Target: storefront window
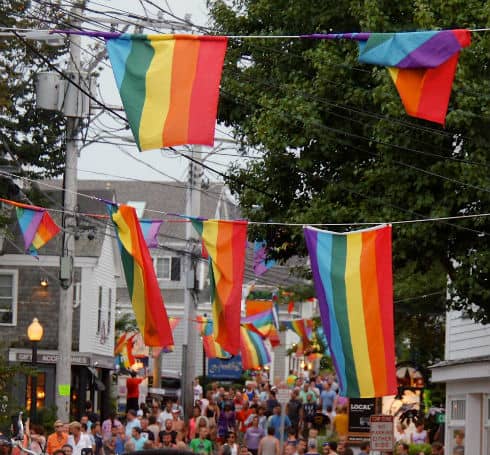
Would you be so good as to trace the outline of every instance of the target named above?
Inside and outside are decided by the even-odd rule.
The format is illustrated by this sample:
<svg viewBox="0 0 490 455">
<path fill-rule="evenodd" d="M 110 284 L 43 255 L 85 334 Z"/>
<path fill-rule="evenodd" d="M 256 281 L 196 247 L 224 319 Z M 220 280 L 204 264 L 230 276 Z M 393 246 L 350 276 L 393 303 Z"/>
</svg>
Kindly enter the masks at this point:
<svg viewBox="0 0 490 455">
<path fill-rule="evenodd" d="M 37 402 L 37 409 L 41 409 L 45 407 L 46 385 L 46 373 L 38 373 L 37 378 L 37 388 L 36 392 Z M 26 391 L 26 406 L 27 410 L 30 410 L 31 404 L 31 381 L 32 377 L 28 376 Z"/>
</svg>

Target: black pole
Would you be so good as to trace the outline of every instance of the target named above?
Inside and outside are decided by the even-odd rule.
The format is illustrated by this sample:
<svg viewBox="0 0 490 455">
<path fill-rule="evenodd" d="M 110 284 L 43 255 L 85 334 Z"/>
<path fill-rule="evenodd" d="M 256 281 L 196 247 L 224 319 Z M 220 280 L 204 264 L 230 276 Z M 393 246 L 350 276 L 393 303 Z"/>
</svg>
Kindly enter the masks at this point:
<svg viewBox="0 0 490 455">
<path fill-rule="evenodd" d="M 30 419 L 32 423 L 36 423 L 37 419 L 37 372 L 36 368 L 37 360 L 37 342 L 33 340 L 32 345 L 32 365 L 34 373 L 31 377 L 31 398 L 30 415 Z"/>
</svg>

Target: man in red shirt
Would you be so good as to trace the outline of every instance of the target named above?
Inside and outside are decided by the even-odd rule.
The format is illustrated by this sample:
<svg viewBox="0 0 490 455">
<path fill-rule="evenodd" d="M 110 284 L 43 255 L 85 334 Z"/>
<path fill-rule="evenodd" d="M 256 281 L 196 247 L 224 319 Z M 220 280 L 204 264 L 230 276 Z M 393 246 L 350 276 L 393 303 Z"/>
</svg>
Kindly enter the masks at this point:
<svg viewBox="0 0 490 455">
<path fill-rule="evenodd" d="M 127 393 L 127 397 L 126 412 L 131 409 L 137 411 L 139 407 L 139 384 L 146 378 L 142 377 L 136 377 L 136 373 L 132 370 L 131 375 L 126 381 Z"/>
<path fill-rule="evenodd" d="M 252 425 L 250 421 L 247 425 L 246 422 L 247 420 L 254 411 L 254 409 L 251 409 L 248 401 L 244 401 L 243 404 L 242 409 L 236 413 L 236 418 L 239 432 L 240 436 L 240 440 L 243 440 L 243 437 L 248 427 Z"/>
</svg>

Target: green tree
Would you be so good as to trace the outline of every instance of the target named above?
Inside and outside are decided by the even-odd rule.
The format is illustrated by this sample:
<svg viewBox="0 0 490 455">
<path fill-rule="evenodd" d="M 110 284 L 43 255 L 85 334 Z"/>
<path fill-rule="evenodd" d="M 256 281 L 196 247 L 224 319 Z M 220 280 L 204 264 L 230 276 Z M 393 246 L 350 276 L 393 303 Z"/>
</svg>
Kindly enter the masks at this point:
<svg viewBox="0 0 490 455">
<path fill-rule="evenodd" d="M 300 223 L 339 223 L 393 221 L 489 212 L 490 201 L 488 179 L 490 131 L 487 127 L 490 105 L 489 63 L 490 34 L 472 33 L 472 46 L 462 51 L 452 94 L 445 128 L 407 116 L 386 69 L 357 63 L 358 49 L 353 42 L 286 39 L 231 39 L 223 74 L 219 119 L 234 129 L 245 153 L 259 152 L 257 159 L 231 169 L 227 183 L 238 197 L 245 216 L 254 221 L 280 221 Z M 426 344 L 425 361 L 440 357 L 439 337 L 441 317 L 447 305 L 466 311 L 478 321 L 490 322 L 490 289 L 488 285 L 490 261 L 490 220 L 483 217 L 465 220 L 394 225 L 393 238 L 395 300 L 404 302 L 395 306 L 397 334 L 414 338 L 405 327 L 425 327 L 425 336 L 418 335 L 419 350 Z M 368 31 L 384 32 L 447 28 L 480 28 L 488 23 L 490 3 L 473 0 L 398 1 L 348 0 L 329 2 L 314 0 L 236 0 L 232 2 L 217 1 L 212 4 L 212 15 L 216 32 L 234 35 L 295 35 L 309 33 Z M 272 226 L 256 228 L 256 235 L 266 239 L 279 259 L 306 253 L 301 228 Z M 449 277 L 451 282 L 449 299 L 445 296 Z M 428 311 L 435 317 L 425 318 Z"/>
<path fill-rule="evenodd" d="M 56 112 L 37 109 L 35 95 L 35 78 L 40 71 L 52 71 L 44 59 L 56 65 L 63 63 L 61 58 L 67 51 L 67 46 L 53 47 L 41 41 L 19 39 L 16 35 L 0 40 L 0 70 L 2 75 L 0 82 L 0 165 L 9 165 L 21 168 L 21 173 L 42 176 L 53 176 L 62 173 L 64 160 L 65 122 L 63 116 Z M 66 24 L 64 12 L 54 4 L 45 3 L 40 9 L 36 2 L 28 2 L 24 0 L 3 1 L 0 13 L 0 27 L 14 27 L 18 29 L 34 28 L 35 29 L 51 27 L 55 24 Z M 7 188 L 4 180 L 1 193 L 7 197 L 14 188 Z"/>
</svg>

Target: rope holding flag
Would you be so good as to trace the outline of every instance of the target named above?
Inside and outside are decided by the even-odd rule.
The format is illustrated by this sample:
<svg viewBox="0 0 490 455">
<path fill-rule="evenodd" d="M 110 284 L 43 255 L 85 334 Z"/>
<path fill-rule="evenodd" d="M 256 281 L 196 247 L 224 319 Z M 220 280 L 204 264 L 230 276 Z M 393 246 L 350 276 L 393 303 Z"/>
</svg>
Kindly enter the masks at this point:
<svg viewBox="0 0 490 455">
<path fill-rule="evenodd" d="M 459 57 L 460 50 L 471 45 L 471 34 L 469 30 L 461 29 L 450 30 L 397 33 L 353 33 L 304 35 L 303 38 L 324 39 L 349 39 L 357 41 L 359 46 L 359 61 L 365 63 L 376 65 L 387 66 L 408 115 L 444 125 L 453 82 Z"/>
<path fill-rule="evenodd" d="M 191 218 L 192 224 L 201 237 L 209 256 L 210 265 L 209 269 L 214 340 L 225 350 L 232 355 L 238 355 L 240 348 L 240 341 L 238 336 L 240 325 L 240 318 L 243 278 L 244 274 L 247 234 L 247 221 L 206 220 Z"/>
<path fill-rule="evenodd" d="M 323 326 L 339 381 L 342 395 L 353 398 L 379 397 L 396 393 L 393 308 L 391 226 L 383 225 L 369 229 L 341 234 L 308 227 L 303 228 L 311 263 L 313 278 Z"/>
<path fill-rule="evenodd" d="M 213 146 L 221 74 L 227 45 L 227 38 L 218 36 L 123 34 L 115 37 L 110 35 L 106 37 L 107 49 L 116 81 L 131 129 L 141 151 L 183 144 L 197 144 Z"/>
<path fill-rule="evenodd" d="M 112 204 L 106 204 L 107 209 L 114 224 L 119 246 L 123 268 L 129 293 L 139 330 L 143 336 L 145 345 L 151 347 L 166 347 L 174 344 L 172 332 L 161 292 L 158 283 L 150 254 L 147 246 L 134 208 L 126 205 L 117 206 Z"/>
</svg>

